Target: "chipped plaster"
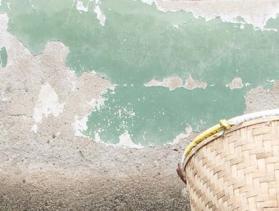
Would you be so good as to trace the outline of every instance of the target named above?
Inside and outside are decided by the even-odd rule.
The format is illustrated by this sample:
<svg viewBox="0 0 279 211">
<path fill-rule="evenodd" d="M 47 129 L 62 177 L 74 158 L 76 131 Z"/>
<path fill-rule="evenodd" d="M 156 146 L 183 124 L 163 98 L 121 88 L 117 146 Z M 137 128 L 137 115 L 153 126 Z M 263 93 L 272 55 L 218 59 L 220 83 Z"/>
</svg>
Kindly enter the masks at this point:
<svg viewBox="0 0 279 211">
<path fill-rule="evenodd" d="M 95 108 L 95 103 L 87 103 L 102 96 L 112 85 L 108 80 L 101 77 L 95 73 L 85 73 L 78 77 L 65 65 L 65 58 L 70 50 L 60 42 L 49 42 L 42 53 L 38 55 L 33 55 L 13 36 L 5 31 L 0 36 L 0 41 L 9 44 L 8 53 L 11 58 L 5 72 L 0 72 L 0 90 L 4 97 L 0 104 L 0 108 L 6 112 L 1 112 L 1 150 L 1 169 L 8 174 L 1 174 L 2 190 L 7 195 L 11 189 L 17 197 L 18 206 L 27 206 L 24 200 L 28 198 L 21 190 L 26 193 L 35 192 L 42 198 L 35 198 L 27 204 L 39 207 L 47 206 L 43 197 L 55 197 L 50 199 L 51 206 L 57 209 L 63 207 L 63 203 L 77 207 L 82 204 L 86 208 L 94 206 L 97 210 L 98 202 L 88 206 L 89 201 L 110 201 L 117 204 L 109 205 L 112 210 L 116 207 L 121 209 L 122 204 L 118 204 L 117 197 L 127 197 L 132 205 L 134 198 L 138 198 L 138 191 L 133 195 L 133 190 L 141 190 L 143 197 L 147 195 L 150 199 L 144 198 L 144 205 L 134 204 L 139 207 L 153 206 L 155 200 L 162 199 L 162 203 L 170 209 L 185 207 L 185 203 L 176 192 L 181 184 L 177 181 L 174 181 L 175 175 L 172 164 L 178 160 L 184 144 L 178 150 L 177 145 L 170 147 L 154 147 L 137 150 L 117 148 L 96 144 L 87 138 L 81 137 L 75 137 L 76 131 L 72 128 L 77 118 L 84 120 L 78 131 L 84 130 L 87 114 Z M 36 134 L 32 134 L 29 129 L 33 124 L 32 114 L 42 87 L 46 83 L 56 91 L 58 105 L 65 102 L 63 111 L 57 118 L 50 116 L 42 121 L 41 130 Z M 269 90 L 260 87 L 250 91 L 246 98 L 247 111 L 252 111 L 277 105 L 277 87 Z M 80 205 L 72 205 L 77 199 L 76 195 L 65 194 L 63 199 L 59 198 L 60 189 L 49 194 L 49 187 L 73 189 L 72 193 L 78 192 L 81 199 Z M 167 85 L 173 90 L 181 86 L 180 79 L 167 81 Z M 188 79 L 189 87 L 202 87 L 206 85 L 197 85 L 197 81 L 192 78 Z M 0 15 L 1 27 L 6 27 L 5 16 Z M 178 141 L 182 137 L 188 138 L 187 128 L 185 133 L 178 137 Z M 30 186 L 22 186 L 22 180 L 27 180 Z M 15 184 L 20 188 L 13 187 L 7 189 L 7 184 Z M 125 178 L 125 183 L 122 185 L 118 178 Z M 156 198 L 158 191 L 164 196 Z M 113 184 L 108 187 L 103 184 Z M 125 191 L 127 186 L 132 188 Z M 265 100 L 259 96 L 266 96 Z M 124 134 L 129 141 L 128 134 Z M 133 178 L 129 182 L 126 178 Z M 182 203 L 177 205 L 174 201 Z M 123 167 L 123 163 L 128 165 Z M 44 202 L 43 206 L 39 202 Z"/>
<path fill-rule="evenodd" d="M 171 91 L 172 91 L 178 88 L 184 88 L 190 90 L 198 89 L 199 88 L 204 89 L 207 87 L 207 83 L 203 81 L 193 79 L 193 78 L 190 74 L 187 79 L 183 81 L 183 79 L 177 76 L 173 76 L 165 78 L 164 79 L 160 81 L 160 80 L 153 79 L 150 81 L 144 84 L 147 87 L 163 87 L 167 88 Z"/>
<path fill-rule="evenodd" d="M 104 26 L 106 21 L 106 17 L 100 8 L 101 7 L 97 4 L 94 9 L 94 11 L 96 14 L 97 19 L 98 19 L 100 24 L 103 26 Z"/>
<path fill-rule="evenodd" d="M 279 107 L 279 82 L 277 81 L 276 81 L 273 86 L 272 88 L 265 88 L 261 86 L 252 89 L 246 94 L 245 99 L 246 108 L 245 113 L 260 111 L 264 110 L 275 109 Z"/>
<path fill-rule="evenodd" d="M 7 51 L 10 58 L 8 64 L 1 73 L 1 93 L 10 101 L 2 101 L 2 105 L 8 110 L 7 115 L 10 113 L 22 113 L 33 118 L 35 124 L 40 123 L 40 130 L 43 133 L 53 133 L 60 132 L 67 136 L 72 136 L 75 132 L 71 126 L 75 121 L 75 115 L 85 119 L 98 103 L 93 103 L 92 98 L 101 101 L 101 95 L 106 92 L 109 88 L 113 87 L 110 82 L 94 72 L 85 73 L 78 77 L 64 64 L 69 51 L 67 47 L 58 42 L 48 42 L 42 54 L 34 56 L 12 35 L 7 32 L 7 25 L 8 19 L 6 15 L 0 15 L 1 28 L 5 30 L 0 33 L 0 41 L 6 44 Z M 31 120 L 31 125 L 25 124 L 25 126 L 34 131 L 38 133 L 38 126 L 34 126 Z M 23 88 L 24 93 L 21 94 Z M 42 117 L 48 117 L 47 119 Z M 54 116 L 49 116 L 51 114 Z"/>
<path fill-rule="evenodd" d="M 39 96 L 34 108 L 33 117 L 35 123 L 40 123 L 44 117 L 48 118 L 47 117 L 52 114 L 53 116 L 57 117 L 62 113 L 64 108 L 64 104 L 63 103 L 59 103 L 59 100 L 57 95 L 55 91 L 50 85 L 49 83 L 45 83 L 47 84 L 43 84 L 40 90 Z"/>
<path fill-rule="evenodd" d="M 234 89 L 239 89 L 243 88 L 244 85 L 242 79 L 239 77 L 235 77 L 230 83 L 226 84 L 226 88 L 227 87 L 233 90 Z"/>
<path fill-rule="evenodd" d="M 251 0 L 241 1 L 243 0 L 226 1 L 222 0 L 210 1 L 203 0 L 199 1 L 175 0 L 155 0 L 155 3 L 158 9 L 164 11 L 171 11 L 173 12 L 183 10 L 192 13 L 196 17 L 200 17 L 204 18 L 208 21 L 217 18 L 221 18 L 222 21 L 226 22 L 237 23 L 250 24 L 259 29 L 264 30 L 266 25 L 269 20 L 276 17 L 279 11 L 279 2 L 276 0 L 269 0 L 265 1 L 259 0 Z M 242 22 L 241 17 L 243 20 Z"/>
</svg>

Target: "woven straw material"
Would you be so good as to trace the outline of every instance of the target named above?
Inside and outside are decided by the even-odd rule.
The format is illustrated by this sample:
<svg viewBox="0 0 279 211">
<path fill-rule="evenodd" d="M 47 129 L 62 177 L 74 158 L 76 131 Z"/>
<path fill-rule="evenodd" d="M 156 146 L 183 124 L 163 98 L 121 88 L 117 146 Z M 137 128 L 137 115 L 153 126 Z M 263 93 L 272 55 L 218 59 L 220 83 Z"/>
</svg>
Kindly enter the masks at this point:
<svg viewBox="0 0 279 211">
<path fill-rule="evenodd" d="M 220 137 L 211 137 L 199 144 L 190 154 L 187 158 L 185 169 L 187 184 L 192 211 L 201 210 L 250 210 L 279 210 L 279 117 L 260 119 L 243 123 L 242 125 L 232 127 L 230 130 Z"/>
</svg>

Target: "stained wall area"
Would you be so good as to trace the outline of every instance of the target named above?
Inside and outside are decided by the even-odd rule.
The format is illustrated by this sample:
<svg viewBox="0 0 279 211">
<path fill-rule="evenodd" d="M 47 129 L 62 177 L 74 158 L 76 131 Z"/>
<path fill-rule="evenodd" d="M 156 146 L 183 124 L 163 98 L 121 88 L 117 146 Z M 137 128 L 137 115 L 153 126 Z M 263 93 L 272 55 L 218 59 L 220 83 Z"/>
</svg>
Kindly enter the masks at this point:
<svg viewBox="0 0 279 211">
<path fill-rule="evenodd" d="M 188 208 L 187 195 L 183 185 L 176 176 L 175 168 L 185 145 L 198 132 L 208 127 L 220 119 L 255 111 L 277 107 L 278 92 L 279 60 L 278 19 L 279 5 L 278 1 L 220 1 L 212 3 L 207 1 L 165 0 L 146 1 L 120 0 L 64 0 L 58 1 L 22 0 L 1 0 L 0 5 L 0 182 L 0 209 L 36 210 L 40 207 L 51 210 L 56 209 L 120 209 L 156 210 L 184 209 Z"/>
</svg>

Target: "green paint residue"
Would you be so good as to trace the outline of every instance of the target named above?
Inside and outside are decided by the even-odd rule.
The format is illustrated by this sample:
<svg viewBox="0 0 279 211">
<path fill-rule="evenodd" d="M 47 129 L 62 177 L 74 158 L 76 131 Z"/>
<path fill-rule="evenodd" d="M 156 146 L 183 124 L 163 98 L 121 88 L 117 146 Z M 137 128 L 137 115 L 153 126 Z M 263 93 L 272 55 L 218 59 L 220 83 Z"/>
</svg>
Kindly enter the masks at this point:
<svg viewBox="0 0 279 211">
<path fill-rule="evenodd" d="M 103 28 L 92 11 L 95 3 L 90 1 L 90 13 L 81 13 L 77 11 L 71 0 L 32 1 L 33 8 L 28 0 L 11 0 L 9 14 L 9 30 L 21 40 L 35 53 L 41 52 L 48 40 L 59 40 L 71 49 L 66 63 L 78 74 L 86 71 L 93 70 L 106 75 L 117 86 L 115 90 L 105 95 L 106 101 L 103 107 L 92 113 L 89 119 L 87 134 L 94 137 L 97 133 L 105 142 L 116 143 L 120 135 L 127 131 L 136 143 L 149 144 L 160 144 L 170 142 L 190 124 L 194 130 L 202 130 L 221 119 L 240 114 L 244 111 L 244 97 L 248 89 L 260 85 L 266 85 L 268 79 L 278 79 L 279 75 L 279 37 L 277 32 L 271 31 L 255 31 L 252 26 L 247 25 L 241 30 L 239 24 L 224 23 L 218 19 L 207 22 L 202 18 L 196 19 L 191 14 L 183 12 L 171 13 L 163 13 L 152 7 L 138 1 L 124 0 L 103 0 L 100 6 L 106 17 L 106 24 Z M 157 87 L 147 87 L 143 85 L 152 79 L 161 79 L 174 75 L 186 78 L 190 73 L 194 78 L 207 82 L 209 86 L 206 90 L 198 89 L 192 91 L 181 88 L 171 91 L 165 88 Z M 250 87 L 237 90 L 230 90 L 224 86 L 237 76 L 241 77 L 244 83 L 250 83 Z M 271 22 L 273 28 L 279 28 L 279 18 Z"/>
<path fill-rule="evenodd" d="M 197 89 L 192 91 L 188 91 L 183 89 L 178 89 L 171 92 L 167 89 L 158 87 L 153 88 L 149 88 L 142 86 L 136 86 L 132 87 L 119 87 L 115 90 L 115 94 L 107 94 L 108 99 L 99 112 L 93 112 L 89 119 L 89 134 L 94 137 L 96 133 L 100 134 L 102 139 L 112 143 L 118 143 L 117 137 L 127 131 L 131 134 L 131 138 L 137 142 L 145 145 L 166 143 L 171 140 L 184 130 L 187 125 L 192 125 L 197 130 L 202 129 L 217 120 L 224 117 L 228 116 L 228 112 L 234 115 L 243 110 L 244 101 L 242 92 L 236 91 L 232 91 L 223 88 L 218 92 L 216 88 L 210 87 L 206 90 Z M 234 102 L 232 99 L 238 99 Z"/>
<path fill-rule="evenodd" d="M 0 3 L 0 12 L 7 12 L 5 11 L 9 10 L 9 1 L 7 0 L 1 0 Z"/>
<path fill-rule="evenodd" d="M 7 63 L 8 55 L 7 56 L 7 51 L 5 47 L 2 47 L 0 50 L 0 65 L 2 68 L 6 67 Z"/>
</svg>

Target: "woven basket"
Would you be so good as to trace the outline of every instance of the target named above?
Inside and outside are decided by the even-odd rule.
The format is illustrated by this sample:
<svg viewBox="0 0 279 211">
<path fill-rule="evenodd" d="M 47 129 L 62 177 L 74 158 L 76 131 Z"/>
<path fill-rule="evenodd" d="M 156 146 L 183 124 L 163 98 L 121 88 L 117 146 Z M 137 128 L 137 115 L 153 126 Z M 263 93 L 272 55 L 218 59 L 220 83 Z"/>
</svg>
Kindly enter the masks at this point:
<svg viewBox="0 0 279 211">
<path fill-rule="evenodd" d="M 185 172 L 192 211 L 199 210 L 242 210 L 268 210 L 272 211 L 279 210 L 279 117 L 274 117 L 262 118 L 255 120 L 245 122 L 228 130 L 221 136 L 208 138 L 195 147 L 186 158 L 185 167 Z"/>
</svg>

